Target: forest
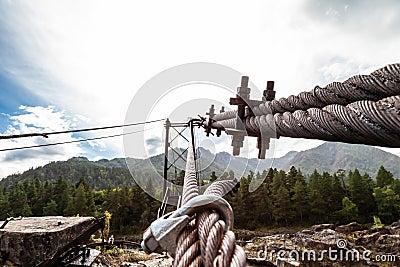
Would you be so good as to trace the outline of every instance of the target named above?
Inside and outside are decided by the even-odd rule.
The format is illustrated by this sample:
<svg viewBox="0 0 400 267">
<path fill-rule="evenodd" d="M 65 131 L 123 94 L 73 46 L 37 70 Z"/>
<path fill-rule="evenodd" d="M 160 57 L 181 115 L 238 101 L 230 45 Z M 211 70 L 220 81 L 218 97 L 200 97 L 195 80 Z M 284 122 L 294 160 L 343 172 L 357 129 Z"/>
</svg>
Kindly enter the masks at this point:
<svg viewBox="0 0 400 267">
<path fill-rule="evenodd" d="M 382 223 L 387 224 L 400 219 L 400 180 L 395 177 L 381 165 L 375 178 L 365 174 L 361 174 L 357 169 L 332 173 L 314 171 L 311 175 L 303 175 L 301 171 L 293 167 L 287 172 L 282 170 L 272 169 L 267 170 L 262 173 L 252 173 L 240 179 L 240 186 L 237 192 L 225 196 L 233 207 L 235 218 L 235 228 L 254 230 L 260 228 L 288 226 L 307 226 L 320 223 L 344 224 L 353 221 L 357 221 L 364 224 L 372 224 L 378 217 Z M 42 181 L 37 177 L 0 185 L 0 220 L 13 216 L 43 216 L 52 215 L 75 216 L 101 216 L 106 211 L 112 214 L 111 221 L 111 231 L 115 234 L 130 234 L 141 233 L 155 219 L 160 202 L 152 198 L 134 183 L 130 186 L 109 187 L 105 189 L 95 189 L 87 182 L 86 177 L 81 177 L 76 183 L 61 177 L 57 179 Z M 256 191 L 249 193 L 248 187 L 252 179 L 259 179 L 266 177 L 261 185 Z M 208 180 L 203 182 L 210 182 L 217 178 L 213 172 Z M 184 175 L 183 171 L 178 175 L 177 183 L 181 182 Z M 153 190 L 151 183 L 148 183 L 146 191 Z"/>
</svg>

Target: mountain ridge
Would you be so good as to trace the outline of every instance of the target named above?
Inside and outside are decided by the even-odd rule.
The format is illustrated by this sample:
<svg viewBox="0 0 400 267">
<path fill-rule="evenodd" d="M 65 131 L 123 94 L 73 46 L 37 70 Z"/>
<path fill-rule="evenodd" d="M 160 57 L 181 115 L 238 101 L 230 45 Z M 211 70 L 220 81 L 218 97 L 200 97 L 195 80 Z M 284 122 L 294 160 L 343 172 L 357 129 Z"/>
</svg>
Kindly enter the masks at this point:
<svg viewBox="0 0 400 267">
<path fill-rule="evenodd" d="M 299 169 L 305 174 L 311 174 L 316 168 L 318 172 L 325 172 L 334 173 L 339 169 L 352 170 L 356 168 L 362 173 L 367 173 L 374 179 L 381 164 L 396 177 L 400 177 L 400 157 L 371 146 L 327 142 L 319 146 L 305 151 L 290 151 L 280 158 L 260 160 L 254 158 L 234 157 L 226 152 L 220 152 L 215 155 L 205 148 L 197 148 L 200 158 L 197 162 L 197 166 L 201 169 L 201 179 L 208 179 L 213 170 L 218 175 L 232 170 L 237 178 L 247 175 L 250 171 L 261 172 L 271 167 L 287 171 L 293 166 Z M 10 175 L 0 181 L 0 185 L 9 185 L 16 181 L 22 181 L 26 179 L 55 180 L 60 176 L 73 182 L 77 182 L 82 178 L 88 179 L 94 188 L 103 189 L 109 186 L 129 186 L 135 182 L 127 168 L 128 163 L 132 168 L 135 179 L 143 179 L 155 174 L 154 170 L 161 175 L 163 167 L 164 155 L 160 154 L 146 159 L 125 158 L 103 159 L 95 161 L 91 161 L 84 157 L 74 157 L 65 161 L 52 162 L 43 166 L 34 169 L 32 168 L 22 173 Z M 178 157 L 176 174 L 185 169 L 185 162 Z M 173 178 L 175 169 L 168 174 Z"/>
</svg>

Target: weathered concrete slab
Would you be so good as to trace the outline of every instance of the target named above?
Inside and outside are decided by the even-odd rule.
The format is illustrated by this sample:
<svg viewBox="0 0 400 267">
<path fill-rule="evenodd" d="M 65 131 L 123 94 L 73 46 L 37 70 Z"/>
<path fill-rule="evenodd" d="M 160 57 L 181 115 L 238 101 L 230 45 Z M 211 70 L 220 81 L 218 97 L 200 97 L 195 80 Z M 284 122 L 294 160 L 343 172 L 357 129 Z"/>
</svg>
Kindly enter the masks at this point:
<svg viewBox="0 0 400 267">
<path fill-rule="evenodd" d="M 2 259 L 14 263 L 14 266 L 36 266 L 54 257 L 58 251 L 64 248 L 83 233 L 97 224 L 98 220 L 92 217 L 71 217 L 49 216 L 47 217 L 28 217 L 17 220 L 10 221 L 3 229 L 0 229 L 0 264 Z"/>
</svg>

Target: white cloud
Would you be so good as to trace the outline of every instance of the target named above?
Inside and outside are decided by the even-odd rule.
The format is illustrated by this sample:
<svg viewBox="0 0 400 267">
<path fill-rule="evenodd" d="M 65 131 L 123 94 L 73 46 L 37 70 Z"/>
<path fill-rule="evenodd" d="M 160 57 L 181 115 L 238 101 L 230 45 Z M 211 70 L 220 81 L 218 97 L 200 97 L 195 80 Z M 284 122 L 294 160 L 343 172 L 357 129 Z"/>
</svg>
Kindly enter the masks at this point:
<svg viewBox="0 0 400 267">
<path fill-rule="evenodd" d="M 0 152 L 0 163 L 2 167 L 0 170 L 0 179 L 10 174 L 23 171 L 31 167 L 35 167 L 43 165 L 51 161 L 64 160 L 77 155 L 84 154 L 85 150 L 77 143 L 70 144 L 29 149 L 8 151 Z M 62 131 L 69 130 L 72 126 L 70 121 L 63 111 L 57 111 L 53 106 L 45 107 L 38 106 L 34 107 L 19 106 L 22 114 L 18 115 L 8 116 L 12 123 L 2 135 L 9 135 L 27 133 Z M 47 138 L 39 137 L 31 137 L 15 139 L 9 139 L 1 140 L 1 149 L 6 149 L 19 147 L 40 145 L 61 142 L 78 140 L 78 138 L 72 136 L 72 134 L 60 134 L 58 135 L 52 135 Z"/>
</svg>

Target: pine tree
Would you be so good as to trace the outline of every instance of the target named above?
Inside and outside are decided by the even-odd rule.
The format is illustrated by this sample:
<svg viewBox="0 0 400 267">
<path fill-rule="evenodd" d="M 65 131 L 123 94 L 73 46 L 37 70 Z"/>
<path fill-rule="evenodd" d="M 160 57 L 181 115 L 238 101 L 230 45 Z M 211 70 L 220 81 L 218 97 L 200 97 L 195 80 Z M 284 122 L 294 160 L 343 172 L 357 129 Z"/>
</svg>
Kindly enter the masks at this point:
<svg viewBox="0 0 400 267">
<path fill-rule="evenodd" d="M 351 223 L 349 222 L 356 221 L 358 218 L 358 213 L 359 213 L 357 205 L 351 201 L 348 197 L 344 197 L 342 200 L 342 206 L 343 208 L 339 211 L 335 213 L 339 216 L 337 216 L 339 219 L 339 223 L 342 224 Z"/>
<path fill-rule="evenodd" d="M 47 203 L 45 207 L 43 207 L 43 214 L 44 216 L 57 215 L 58 209 L 56 201 L 52 200 L 48 203 Z"/>
<path fill-rule="evenodd" d="M 378 215 L 379 217 L 383 222 L 388 224 L 400 218 L 400 196 L 396 194 L 395 193 L 391 188 L 384 187 L 384 188 L 379 187 L 375 187 L 374 193 L 378 208 Z"/>
<path fill-rule="evenodd" d="M 23 186 L 25 193 L 26 191 L 27 198 L 27 202 L 29 207 L 33 207 L 34 205 L 34 203 L 36 203 L 40 197 L 37 192 L 36 186 L 34 181 L 28 179 L 23 182 Z"/>
<path fill-rule="evenodd" d="M 84 216 L 88 215 L 89 211 L 89 209 L 87 205 L 87 201 L 85 189 L 84 185 L 81 182 L 78 187 L 75 194 L 74 199 L 74 203 L 76 211 L 76 213 L 80 215 L 80 216 Z"/>
<path fill-rule="evenodd" d="M 250 219 L 248 215 L 247 205 L 247 198 L 249 185 L 249 181 L 248 177 L 242 177 L 240 181 L 240 188 L 239 188 L 237 193 L 232 197 L 232 201 L 231 203 L 233 208 L 235 212 L 235 225 L 237 225 L 237 227 L 250 229 L 249 228 L 250 224 L 252 220 Z"/>
<path fill-rule="evenodd" d="M 286 174 L 284 171 L 280 170 L 274 174 L 271 186 L 272 194 L 276 194 L 280 187 L 284 187 L 287 188 L 286 179 Z"/>
<path fill-rule="evenodd" d="M 380 167 L 377 174 L 376 179 L 377 186 L 383 188 L 383 187 L 392 185 L 393 181 L 394 181 L 393 176 L 393 174 L 388 171 L 382 166 L 380 166 Z"/>
<path fill-rule="evenodd" d="M 290 221 L 292 215 L 292 211 L 290 205 L 290 195 L 288 190 L 283 186 L 281 186 L 273 196 L 274 200 L 274 204 L 273 215 L 276 221 L 278 222 L 282 220 L 284 220 L 287 227 L 289 221 Z"/>
<path fill-rule="evenodd" d="M 34 181 L 36 192 L 37 197 L 35 201 L 32 203 L 32 207 L 31 208 L 33 216 L 42 216 L 43 214 L 43 207 L 45 204 L 44 200 L 45 201 L 44 185 L 37 177 Z"/>
<path fill-rule="evenodd" d="M 16 182 L 17 183 L 14 183 L 10 192 L 8 195 L 8 202 L 10 203 L 11 213 L 10 211 L 11 216 L 15 217 L 18 216 L 31 216 L 32 214 L 31 210 L 28 204 L 27 197 L 26 193 L 20 183 Z"/>
<path fill-rule="evenodd" d="M 6 190 L 4 188 L 0 188 L 0 220 L 5 220 L 8 216 L 9 211 L 10 213 L 10 205 L 8 199 Z"/>
<path fill-rule="evenodd" d="M 330 183 L 329 204 L 329 208 L 331 216 L 329 216 L 332 221 L 335 219 L 334 216 L 335 213 L 343 208 L 343 199 L 346 195 L 346 193 L 342 185 L 341 179 L 335 174 L 332 176 L 330 176 Z"/>
<path fill-rule="evenodd" d="M 74 197 L 72 196 L 70 196 L 67 203 L 65 210 L 63 212 L 65 216 L 70 216 L 77 215 L 76 209 L 74 201 Z"/>
<path fill-rule="evenodd" d="M 400 196 L 400 179 L 394 179 L 393 183 L 391 189 L 392 187 L 392 189 L 396 194 Z"/>
<path fill-rule="evenodd" d="M 68 185 L 68 183 L 63 178 L 59 177 L 59 179 L 55 182 L 54 189 L 54 198 L 57 205 L 57 211 L 55 215 L 63 215 L 65 209 L 66 209 L 70 195 L 70 191 Z"/>
<path fill-rule="evenodd" d="M 303 181 L 298 179 L 295 184 L 294 188 L 293 189 L 293 194 L 292 198 L 293 204 L 292 204 L 295 214 L 297 220 L 298 217 L 303 224 L 303 217 L 307 217 L 309 209 L 307 194 L 307 189 L 304 179 Z"/>
<path fill-rule="evenodd" d="M 293 165 L 290 169 L 286 176 L 287 187 L 291 193 L 296 183 L 296 178 L 298 171 Z"/>
<path fill-rule="evenodd" d="M 261 185 L 257 189 L 257 190 L 249 194 L 252 198 L 252 199 L 256 204 L 256 209 L 254 213 L 254 220 L 260 225 L 269 225 L 274 222 L 273 215 L 272 216 L 273 205 L 271 193 L 272 174 L 264 170 L 260 175 L 259 171 L 256 175 L 256 181 L 262 181 Z"/>
<path fill-rule="evenodd" d="M 283 171 L 279 171 L 274 175 L 271 187 L 271 194 L 273 202 L 273 206 L 272 213 L 275 220 L 278 223 L 283 220 L 287 226 L 291 218 L 293 213 L 292 212 L 290 204 L 290 193 L 288 189 L 286 173 Z"/>
<path fill-rule="evenodd" d="M 325 187 L 326 181 L 323 181 L 321 174 L 319 174 L 317 170 L 313 170 L 315 171 L 309 176 L 308 196 L 311 214 L 310 215 L 311 223 L 314 224 L 325 222 L 328 220 L 327 200 L 324 193 L 326 189 Z"/>
<path fill-rule="evenodd" d="M 349 187 L 350 199 L 357 205 L 359 212 L 360 223 L 366 223 L 372 221 L 372 217 L 376 212 L 376 205 L 375 200 L 373 194 L 373 189 L 371 185 L 371 178 L 366 174 L 362 177 L 359 172 L 356 168 L 354 171 L 349 173 Z"/>
</svg>

